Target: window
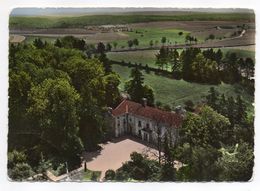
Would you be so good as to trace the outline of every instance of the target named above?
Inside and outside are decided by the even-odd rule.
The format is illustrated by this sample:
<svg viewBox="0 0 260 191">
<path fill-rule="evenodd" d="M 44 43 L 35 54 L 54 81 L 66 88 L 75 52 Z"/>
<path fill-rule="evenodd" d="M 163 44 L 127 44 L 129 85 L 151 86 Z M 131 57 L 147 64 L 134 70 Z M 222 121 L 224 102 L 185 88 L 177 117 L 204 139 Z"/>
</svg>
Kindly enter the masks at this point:
<svg viewBox="0 0 260 191">
<path fill-rule="evenodd" d="M 139 137 L 141 137 L 141 130 L 139 130 L 138 133 Z"/>
<path fill-rule="evenodd" d="M 141 127 L 141 121 L 138 121 L 138 127 Z"/>
<path fill-rule="evenodd" d="M 146 126 L 147 129 L 151 128 L 150 127 L 149 123 L 147 123 Z"/>
</svg>

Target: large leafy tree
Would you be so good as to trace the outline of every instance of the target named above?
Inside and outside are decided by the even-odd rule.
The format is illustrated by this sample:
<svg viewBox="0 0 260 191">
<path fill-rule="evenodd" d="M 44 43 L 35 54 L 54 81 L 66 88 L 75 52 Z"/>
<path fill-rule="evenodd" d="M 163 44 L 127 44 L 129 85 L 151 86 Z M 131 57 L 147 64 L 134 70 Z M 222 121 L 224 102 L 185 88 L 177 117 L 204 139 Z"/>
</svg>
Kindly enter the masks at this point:
<svg viewBox="0 0 260 191">
<path fill-rule="evenodd" d="M 219 176 L 219 180 L 222 181 L 247 181 L 251 179 L 253 171 L 254 160 L 253 149 L 247 143 L 243 142 L 242 142 L 233 146 L 228 148 L 224 148 L 220 149 L 222 156 L 216 161 L 216 165 L 220 170 L 221 172 Z"/>
<path fill-rule="evenodd" d="M 125 89 L 129 95 L 130 95 L 132 100 L 137 102 L 141 103 L 143 98 L 147 98 L 147 102 L 149 105 L 153 105 L 154 100 L 154 96 L 153 91 L 149 86 L 145 85 L 144 84 L 144 78 L 142 73 L 137 66 L 133 69 L 132 69 L 130 77 L 132 78 L 130 80 L 126 82 L 125 87 Z"/>
<path fill-rule="evenodd" d="M 41 136 L 42 145 L 44 145 L 46 150 L 52 151 L 51 155 L 59 159 L 63 162 L 68 161 L 70 168 L 77 166 L 80 162 L 79 155 L 83 149 L 81 141 L 78 137 L 78 130 L 79 118 L 77 109 L 80 101 L 80 97 L 76 90 L 71 86 L 69 82 L 63 79 L 59 79 L 53 80 L 47 79 L 37 86 L 32 88 L 29 94 L 30 107 L 28 109 L 28 113 L 32 118 L 38 122 L 38 124 L 42 131 L 40 136 Z M 45 152 L 46 156 L 51 153 L 47 153 Z"/>
<path fill-rule="evenodd" d="M 181 141 L 190 143 L 191 146 L 196 146 L 194 145 L 203 146 L 210 145 L 216 148 L 220 147 L 221 143 L 228 139 L 227 134 L 228 129 L 229 131 L 229 127 L 230 123 L 228 119 L 215 111 L 211 108 L 207 106 L 205 106 L 201 109 L 200 114 L 189 113 L 184 121 L 182 130 L 181 131 L 181 136 L 183 140 Z"/>
</svg>

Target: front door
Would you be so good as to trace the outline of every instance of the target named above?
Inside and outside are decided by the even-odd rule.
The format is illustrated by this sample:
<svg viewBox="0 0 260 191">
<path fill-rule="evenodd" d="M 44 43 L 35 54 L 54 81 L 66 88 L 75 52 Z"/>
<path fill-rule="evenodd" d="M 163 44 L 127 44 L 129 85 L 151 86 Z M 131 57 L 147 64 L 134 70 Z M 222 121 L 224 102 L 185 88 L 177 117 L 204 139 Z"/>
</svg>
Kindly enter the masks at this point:
<svg viewBox="0 0 260 191">
<path fill-rule="evenodd" d="M 127 128 L 127 132 L 128 134 L 132 134 L 132 125 L 130 124 L 128 124 Z"/>
<path fill-rule="evenodd" d="M 144 133 L 144 141 L 150 142 L 149 141 L 149 136 L 145 131 Z"/>
</svg>

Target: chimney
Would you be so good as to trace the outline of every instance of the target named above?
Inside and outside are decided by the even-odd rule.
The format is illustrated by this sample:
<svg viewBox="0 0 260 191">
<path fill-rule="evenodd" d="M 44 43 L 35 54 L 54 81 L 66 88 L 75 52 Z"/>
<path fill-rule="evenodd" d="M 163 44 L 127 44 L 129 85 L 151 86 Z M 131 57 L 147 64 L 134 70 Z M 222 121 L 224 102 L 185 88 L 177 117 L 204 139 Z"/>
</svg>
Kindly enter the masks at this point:
<svg viewBox="0 0 260 191">
<path fill-rule="evenodd" d="M 147 105 L 147 99 L 146 98 L 142 98 L 142 103 L 143 107 L 146 107 Z"/>
<path fill-rule="evenodd" d="M 112 114 L 113 109 L 110 107 L 107 108 L 109 114 Z"/>
</svg>

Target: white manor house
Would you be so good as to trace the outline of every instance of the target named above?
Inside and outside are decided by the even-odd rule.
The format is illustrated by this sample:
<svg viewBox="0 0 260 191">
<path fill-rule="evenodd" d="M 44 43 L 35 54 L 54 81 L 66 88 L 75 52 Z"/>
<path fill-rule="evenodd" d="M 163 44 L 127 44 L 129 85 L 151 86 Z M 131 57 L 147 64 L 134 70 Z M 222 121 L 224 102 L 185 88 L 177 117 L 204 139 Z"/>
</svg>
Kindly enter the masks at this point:
<svg viewBox="0 0 260 191">
<path fill-rule="evenodd" d="M 123 135 L 132 135 L 140 138 L 145 141 L 152 143 L 157 143 L 158 137 L 162 138 L 166 135 L 168 135 L 173 144 L 178 140 L 178 130 L 182 123 L 183 116 L 180 113 L 164 111 L 153 107 L 147 106 L 147 100 L 143 98 L 143 104 L 138 103 L 125 99 L 114 109 L 109 111 L 112 117 L 111 124 L 112 133 L 115 137 L 119 137 Z"/>
</svg>

